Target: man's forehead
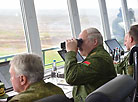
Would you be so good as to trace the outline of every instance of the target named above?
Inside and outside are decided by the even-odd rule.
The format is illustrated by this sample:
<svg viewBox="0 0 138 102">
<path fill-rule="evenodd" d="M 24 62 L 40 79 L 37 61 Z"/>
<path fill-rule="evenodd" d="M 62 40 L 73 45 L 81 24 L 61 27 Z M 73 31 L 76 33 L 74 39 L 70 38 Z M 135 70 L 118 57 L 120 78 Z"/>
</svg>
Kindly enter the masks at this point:
<svg viewBox="0 0 138 102">
<path fill-rule="evenodd" d="M 11 63 L 9 71 L 10 73 L 13 72 L 14 69 L 12 64 Z"/>
<path fill-rule="evenodd" d="M 87 36 L 87 31 L 86 30 L 82 31 L 79 35 L 79 38 L 86 38 Z"/>
</svg>

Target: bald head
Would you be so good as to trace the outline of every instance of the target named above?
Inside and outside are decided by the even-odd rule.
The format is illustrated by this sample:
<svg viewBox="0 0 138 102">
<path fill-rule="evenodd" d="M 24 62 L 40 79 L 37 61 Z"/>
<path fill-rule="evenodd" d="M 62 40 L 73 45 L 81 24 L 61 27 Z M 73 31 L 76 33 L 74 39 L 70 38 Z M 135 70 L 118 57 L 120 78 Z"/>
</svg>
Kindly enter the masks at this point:
<svg viewBox="0 0 138 102">
<path fill-rule="evenodd" d="M 96 38 L 98 42 L 98 46 L 99 45 L 103 44 L 103 38 L 101 34 L 98 29 L 94 28 L 89 28 L 87 29 L 86 30 L 86 31 L 88 35 L 88 39 L 92 40 Z"/>
<path fill-rule="evenodd" d="M 95 28 L 87 28 L 89 29 L 85 29 L 79 36 L 79 39 L 80 37 L 83 41 L 81 48 L 82 49 L 79 49 L 82 56 L 86 56 L 95 48 L 99 45 L 102 45 L 103 43 L 103 39 L 101 33 Z"/>
</svg>

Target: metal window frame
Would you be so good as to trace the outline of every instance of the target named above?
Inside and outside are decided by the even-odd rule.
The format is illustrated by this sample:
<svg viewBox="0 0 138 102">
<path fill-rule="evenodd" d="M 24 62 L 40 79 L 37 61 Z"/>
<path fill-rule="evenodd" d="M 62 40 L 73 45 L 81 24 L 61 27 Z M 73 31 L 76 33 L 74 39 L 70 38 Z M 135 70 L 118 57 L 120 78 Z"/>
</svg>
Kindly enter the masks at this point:
<svg viewBox="0 0 138 102">
<path fill-rule="evenodd" d="M 28 51 L 28 53 L 33 53 L 37 54 L 42 57 L 42 53 L 41 48 L 40 38 L 38 28 L 37 22 L 35 9 L 34 4 L 34 0 L 20 0 L 20 4 L 21 8 L 22 17 L 24 28 L 24 32 L 26 40 L 27 47 Z"/>
<path fill-rule="evenodd" d="M 81 30 L 80 20 L 78 10 L 77 1 L 75 0 L 67 0 L 68 9 L 70 21 L 71 26 L 72 30 L 72 36 L 76 38 L 78 38 L 79 34 L 80 34 Z"/>
<path fill-rule="evenodd" d="M 106 4 L 105 0 L 98 0 L 99 4 L 100 12 L 101 18 L 102 28 L 103 26 L 104 40 L 106 40 L 111 39 L 111 35 L 110 30 L 108 16 L 107 11 Z"/>
<path fill-rule="evenodd" d="M 129 31 L 130 25 L 130 21 L 128 11 L 127 1 L 125 0 L 121 0 L 121 3 L 122 15 L 124 23 L 124 25 L 125 33 Z"/>
</svg>

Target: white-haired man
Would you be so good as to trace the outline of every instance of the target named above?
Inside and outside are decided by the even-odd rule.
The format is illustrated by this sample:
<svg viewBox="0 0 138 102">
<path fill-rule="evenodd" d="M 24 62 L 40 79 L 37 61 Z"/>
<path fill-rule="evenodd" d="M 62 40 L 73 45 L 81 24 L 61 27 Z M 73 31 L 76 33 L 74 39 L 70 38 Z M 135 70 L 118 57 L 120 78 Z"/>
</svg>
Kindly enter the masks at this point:
<svg viewBox="0 0 138 102">
<path fill-rule="evenodd" d="M 9 102 L 32 102 L 39 99 L 49 96 L 57 94 L 64 94 L 64 93 L 60 88 L 56 86 L 51 83 L 45 83 L 43 79 L 44 75 L 44 69 L 43 64 L 41 59 L 42 58 L 37 55 L 33 54 L 20 54 L 16 56 L 10 61 L 10 69 L 9 71 L 11 75 L 11 80 L 14 91 L 18 92 L 19 94 L 13 97 Z"/>
</svg>

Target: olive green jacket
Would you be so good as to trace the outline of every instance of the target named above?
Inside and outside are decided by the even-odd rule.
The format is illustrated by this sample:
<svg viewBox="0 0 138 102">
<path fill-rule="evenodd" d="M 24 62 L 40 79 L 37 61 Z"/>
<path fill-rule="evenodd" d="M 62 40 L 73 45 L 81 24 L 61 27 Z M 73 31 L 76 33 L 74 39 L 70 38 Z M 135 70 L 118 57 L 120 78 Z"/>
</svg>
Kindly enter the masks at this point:
<svg viewBox="0 0 138 102">
<path fill-rule="evenodd" d="M 96 89 L 102 85 L 117 76 L 116 75 L 115 69 L 113 63 L 113 61 L 111 57 L 107 52 L 102 45 L 101 45 L 94 49 L 93 49 L 83 62 L 77 64 L 76 53 L 72 51 L 67 52 L 65 60 L 65 67 L 64 72 L 65 78 L 67 83 L 74 86 L 73 91 L 73 97 L 75 101 L 76 102 L 85 102 L 85 100 L 86 96 Z"/>
<path fill-rule="evenodd" d="M 122 61 L 116 65 L 115 65 L 117 69 L 117 73 L 120 74 L 126 74 L 132 76 L 133 74 L 133 68 L 134 66 L 133 65 L 129 65 L 129 57 L 130 53 L 128 53 L 127 56 L 125 56 L 123 61 Z"/>
<path fill-rule="evenodd" d="M 45 83 L 42 79 L 42 81 L 34 83 L 31 85 L 29 87 L 26 91 L 22 92 L 15 96 L 9 101 L 7 102 L 33 102 L 39 99 L 50 96 L 56 94 L 64 94 L 64 93 L 60 88 L 56 86 L 51 83 Z"/>
</svg>

